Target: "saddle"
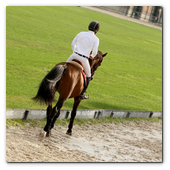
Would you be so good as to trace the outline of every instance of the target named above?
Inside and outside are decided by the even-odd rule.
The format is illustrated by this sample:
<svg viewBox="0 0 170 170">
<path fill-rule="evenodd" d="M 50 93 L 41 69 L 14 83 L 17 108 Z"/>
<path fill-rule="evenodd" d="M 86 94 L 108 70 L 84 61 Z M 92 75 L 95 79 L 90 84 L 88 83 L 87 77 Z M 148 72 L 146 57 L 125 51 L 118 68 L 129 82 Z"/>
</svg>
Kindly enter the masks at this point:
<svg viewBox="0 0 170 170">
<path fill-rule="evenodd" d="M 78 67 L 82 74 L 84 79 L 84 85 L 86 86 L 87 85 L 87 81 L 86 76 L 84 70 L 84 69 L 81 62 L 75 59 L 74 59 L 71 61 L 66 62 L 72 64 L 77 67 Z"/>
<path fill-rule="evenodd" d="M 75 59 L 74 59 L 71 61 L 66 62 L 74 65 L 82 70 L 84 70 L 84 69 L 81 62 Z"/>
</svg>

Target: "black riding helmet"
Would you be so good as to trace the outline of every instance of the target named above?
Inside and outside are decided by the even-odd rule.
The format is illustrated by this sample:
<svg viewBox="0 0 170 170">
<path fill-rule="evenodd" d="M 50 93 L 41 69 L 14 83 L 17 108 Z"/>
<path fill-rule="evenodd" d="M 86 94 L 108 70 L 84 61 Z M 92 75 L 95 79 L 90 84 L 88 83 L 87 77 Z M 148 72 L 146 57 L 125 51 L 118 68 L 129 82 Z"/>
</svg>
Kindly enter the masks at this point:
<svg viewBox="0 0 170 170">
<path fill-rule="evenodd" d="M 88 29 L 92 31 L 95 31 L 95 35 L 98 31 L 100 26 L 98 22 L 96 21 L 92 21 L 89 25 Z"/>
</svg>

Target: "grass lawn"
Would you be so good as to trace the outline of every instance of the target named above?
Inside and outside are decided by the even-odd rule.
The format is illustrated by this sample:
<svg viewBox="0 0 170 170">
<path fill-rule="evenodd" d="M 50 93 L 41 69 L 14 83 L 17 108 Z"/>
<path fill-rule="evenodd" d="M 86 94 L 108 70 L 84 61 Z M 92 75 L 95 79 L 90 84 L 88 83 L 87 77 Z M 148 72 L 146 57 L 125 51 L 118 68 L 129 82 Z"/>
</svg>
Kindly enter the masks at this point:
<svg viewBox="0 0 170 170">
<path fill-rule="evenodd" d="M 133 121 L 137 121 L 138 122 L 142 121 L 157 122 L 161 122 L 162 120 L 162 118 L 143 118 L 118 118 L 102 117 L 104 118 L 96 119 L 75 119 L 74 121 L 74 125 L 84 126 L 89 125 L 93 125 L 103 123 L 113 123 L 117 125 L 120 124 L 127 124 Z M 25 120 L 17 119 L 7 119 L 6 122 L 6 127 L 8 128 L 12 126 L 21 126 L 26 128 L 27 127 L 31 127 L 29 126 L 35 127 L 39 127 L 43 128 L 46 124 L 46 119 L 34 119 L 36 120 L 29 119 Z M 55 125 L 68 126 L 69 123 L 69 119 L 58 119 L 55 123 Z"/>
<path fill-rule="evenodd" d="M 122 110 L 141 110 L 162 111 L 162 31 L 132 22 L 120 19 L 104 14 L 79 7 L 61 7 L 49 6 L 43 7 L 23 6 L 7 6 L 6 9 L 6 108 L 20 108 L 43 109 L 47 106 L 41 106 L 30 99 L 35 96 L 40 82 L 47 73 L 46 70 L 50 70 L 54 65 L 60 62 L 66 61 L 68 57 L 72 54 L 71 43 L 76 34 L 82 31 L 87 31 L 88 25 L 91 21 L 96 20 L 100 23 L 101 27 L 97 35 L 100 41 L 99 50 L 108 53 L 102 64 L 98 69 L 93 80 L 90 84 L 88 91 L 90 99 L 81 102 L 78 109 L 99 109 Z M 62 109 L 71 109 L 73 104 L 73 99 L 68 99 Z"/>
</svg>

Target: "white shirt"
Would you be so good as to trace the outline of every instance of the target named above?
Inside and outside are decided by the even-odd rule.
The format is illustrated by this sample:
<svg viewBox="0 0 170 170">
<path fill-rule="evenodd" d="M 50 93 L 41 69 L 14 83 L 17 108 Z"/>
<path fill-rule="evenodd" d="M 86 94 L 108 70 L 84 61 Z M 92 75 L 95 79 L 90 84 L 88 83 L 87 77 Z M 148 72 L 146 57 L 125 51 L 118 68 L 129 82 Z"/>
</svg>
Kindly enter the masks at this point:
<svg viewBox="0 0 170 170">
<path fill-rule="evenodd" d="M 98 51 L 99 41 L 98 37 L 95 35 L 93 31 L 90 31 L 86 32 L 81 32 L 78 34 L 76 36 L 73 40 L 71 46 L 73 50 L 74 53 L 74 51 L 78 53 L 86 56 L 89 57 L 91 50 L 93 49 L 91 56 L 94 57 L 95 57 Z"/>
</svg>

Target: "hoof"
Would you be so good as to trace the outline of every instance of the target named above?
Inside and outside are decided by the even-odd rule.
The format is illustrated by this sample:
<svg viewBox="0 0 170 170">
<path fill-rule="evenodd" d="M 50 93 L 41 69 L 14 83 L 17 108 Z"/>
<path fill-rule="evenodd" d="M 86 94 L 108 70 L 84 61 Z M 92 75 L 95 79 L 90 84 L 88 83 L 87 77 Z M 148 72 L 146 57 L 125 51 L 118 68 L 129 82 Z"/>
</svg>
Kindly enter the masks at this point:
<svg viewBox="0 0 170 170">
<path fill-rule="evenodd" d="M 43 130 L 42 131 L 40 134 L 40 137 L 46 137 L 47 132 Z"/>
<path fill-rule="evenodd" d="M 51 129 L 48 133 L 47 131 L 46 137 L 50 137 L 51 135 Z"/>
<path fill-rule="evenodd" d="M 68 130 L 66 133 L 67 135 L 72 136 L 72 132 L 68 132 Z"/>
</svg>

